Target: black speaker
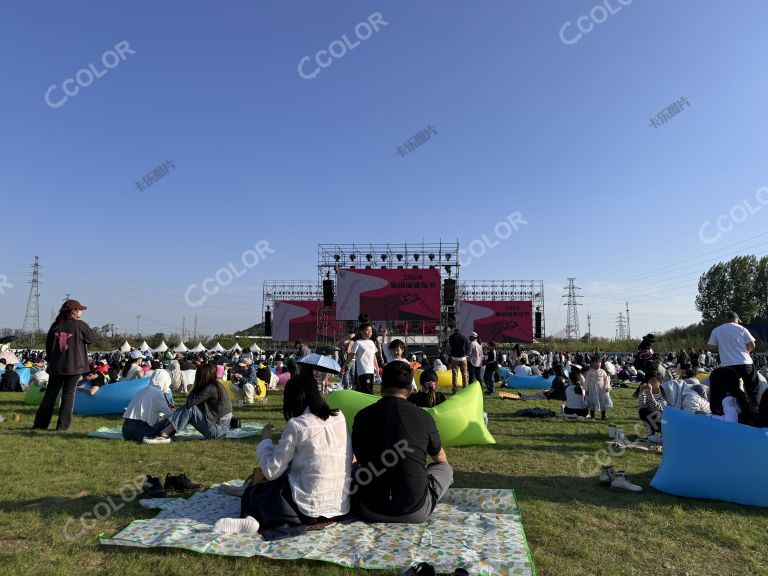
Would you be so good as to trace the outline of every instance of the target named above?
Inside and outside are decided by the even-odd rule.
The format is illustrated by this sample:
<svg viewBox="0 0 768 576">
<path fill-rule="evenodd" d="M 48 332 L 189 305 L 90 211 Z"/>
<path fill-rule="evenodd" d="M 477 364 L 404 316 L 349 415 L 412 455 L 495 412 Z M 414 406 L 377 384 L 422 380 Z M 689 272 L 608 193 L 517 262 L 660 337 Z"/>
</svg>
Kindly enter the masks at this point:
<svg viewBox="0 0 768 576">
<path fill-rule="evenodd" d="M 448 278 L 444 280 L 443 289 L 443 306 L 455 306 L 456 280 Z"/>
<path fill-rule="evenodd" d="M 272 335 L 272 312 L 268 310 L 264 312 L 264 327 L 265 335 L 270 336 Z"/>
<path fill-rule="evenodd" d="M 538 339 L 542 337 L 542 313 L 539 311 L 535 311 L 535 330 L 534 337 Z"/>
<path fill-rule="evenodd" d="M 332 306 L 334 301 L 334 289 L 333 280 L 327 279 L 323 281 L 323 300 L 324 306 Z"/>
</svg>

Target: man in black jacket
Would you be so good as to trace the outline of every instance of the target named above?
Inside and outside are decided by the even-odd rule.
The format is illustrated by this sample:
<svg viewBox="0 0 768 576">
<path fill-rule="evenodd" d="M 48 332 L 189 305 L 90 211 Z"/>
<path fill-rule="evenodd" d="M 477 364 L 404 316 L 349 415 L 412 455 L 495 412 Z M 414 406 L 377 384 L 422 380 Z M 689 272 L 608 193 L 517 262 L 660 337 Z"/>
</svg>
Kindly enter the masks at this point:
<svg viewBox="0 0 768 576">
<path fill-rule="evenodd" d="M 7 363 L 5 371 L 0 379 L 0 391 L 11 392 L 15 392 L 22 391 L 20 384 L 20 377 L 14 370 L 14 365 L 11 363 Z"/>
<path fill-rule="evenodd" d="M 467 357 L 470 351 L 470 344 L 468 339 L 456 328 L 453 332 L 448 341 L 450 349 L 452 377 L 452 392 L 455 394 L 458 388 L 457 383 L 458 371 L 461 370 L 463 380 L 462 387 L 466 387 L 469 382 L 469 378 L 467 362 Z"/>
</svg>

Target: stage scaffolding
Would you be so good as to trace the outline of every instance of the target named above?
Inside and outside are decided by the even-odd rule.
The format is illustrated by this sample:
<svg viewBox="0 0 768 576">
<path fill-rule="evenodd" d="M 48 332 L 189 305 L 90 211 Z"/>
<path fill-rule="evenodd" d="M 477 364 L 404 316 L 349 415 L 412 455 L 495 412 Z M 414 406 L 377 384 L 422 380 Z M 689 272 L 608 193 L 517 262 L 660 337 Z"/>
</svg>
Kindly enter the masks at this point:
<svg viewBox="0 0 768 576">
<path fill-rule="evenodd" d="M 535 322 L 536 312 L 540 312 L 541 322 L 541 338 L 545 337 L 544 308 L 544 283 L 540 280 L 470 280 L 461 283 L 457 292 L 458 303 L 469 300 L 490 301 L 528 300 L 532 301 L 533 307 L 532 321 Z"/>
<path fill-rule="evenodd" d="M 264 280 L 263 285 L 262 312 L 262 322 L 264 322 L 266 313 L 274 311 L 274 302 L 281 300 L 314 301 L 322 299 L 322 292 L 321 288 L 316 281 L 308 280 Z"/>
<path fill-rule="evenodd" d="M 397 324 L 405 325 L 405 333 L 397 335 L 406 338 L 406 343 L 411 346 L 429 343 L 433 340 L 435 344 L 442 345 L 457 324 L 457 309 L 460 266 L 459 259 L 459 242 L 441 242 L 434 243 L 368 244 L 318 244 L 318 286 L 322 287 L 323 280 L 333 280 L 335 302 L 336 284 L 336 274 L 339 269 L 369 269 L 373 268 L 388 269 L 439 269 L 441 279 L 440 286 L 441 317 L 437 324 L 437 330 L 427 333 L 426 322 L 420 321 L 398 322 L 387 322 L 391 333 Z M 335 317 L 330 306 L 323 306 L 318 315 L 318 334 L 331 334 L 335 330 L 329 330 L 329 326 L 335 326 Z M 446 286 L 446 280 L 456 282 L 455 299 L 451 302 L 446 303 L 444 290 Z M 346 334 L 333 334 L 332 340 L 334 344 L 342 341 Z M 354 329 L 354 322 L 347 322 L 346 330 Z"/>
</svg>

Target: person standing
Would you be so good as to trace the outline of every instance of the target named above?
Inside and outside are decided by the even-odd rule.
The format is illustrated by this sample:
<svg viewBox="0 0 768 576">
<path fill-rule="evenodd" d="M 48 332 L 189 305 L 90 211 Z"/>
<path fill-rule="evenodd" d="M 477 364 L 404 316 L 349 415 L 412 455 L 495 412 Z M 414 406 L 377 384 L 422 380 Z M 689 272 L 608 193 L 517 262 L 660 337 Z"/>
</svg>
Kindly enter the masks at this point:
<svg viewBox="0 0 768 576">
<path fill-rule="evenodd" d="M 479 341 L 479 337 L 476 332 L 472 332 L 469 337 L 470 345 L 468 373 L 469 375 L 468 382 L 480 381 L 483 362 L 483 350 L 482 345 Z"/>
<path fill-rule="evenodd" d="M 34 419 L 33 429 L 47 429 L 51 420 L 55 403 L 60 391 L 62 395 L 56 431 L 65 431 L 70 428 L 76 387 L 81 375 L 89 370 L 87 346 L 96 342 L 96 335 L 90 327 L 80 319 L 83 311 L 88 309 L 75 300 L 66 300 L 62 306 L 47 335 L 46 342 L 46 355 L 48 362 L 49 381 L 43 399 Z"/>
<path fill-rule="evenodd" d="M 486 393 L 492 395 L 495 391 L 495 384 L 499 378 L 499 369 L 498 354 L 495 342 L 490 341 L 486 361 L 484 379 L 486 387 Z"/>
<path fill-rule="evenodd" d="M 462 387 L 467 387 L 469 380 L 467 357 L 470 352 L 470 343 L 466 336 L 463 335 L 458 328 L 455 328 L 448 341 L 450 349 L 452 377 L 452 393 L 456 393 L 458 389 L 457 383 L 458 371 L 461 370 L 463 380 Z"/>
<path fill-rule="evenodd" d="M 726 314 L 726 322 L 712 330 L 708 343 L 708 349 L 720 355 L 720 366 L 734 369 L 742 379 L 745 390 L 752 404 L 757 404 L 757 396 L 759 381 L 751 356 L 752 352 L 755 348 L 755 339 L 746 328 L 741 325 L 738 314 L 729 310 Z"/>
<path fill-rule="evenodd" d="M 379 369 L 379 365 L 377 357 L 377 348 L 375 344 L 371 339 L 373 332 L 373 326 L 369 323 L 365 323 L 360 326 L 360 337 L 353 344 L 351 349 L 350 362 L 355 362 L 356 373 L 355 390 L 369 394 L 373 393 L 374 374 L 378 374 Z"/>
</svg>

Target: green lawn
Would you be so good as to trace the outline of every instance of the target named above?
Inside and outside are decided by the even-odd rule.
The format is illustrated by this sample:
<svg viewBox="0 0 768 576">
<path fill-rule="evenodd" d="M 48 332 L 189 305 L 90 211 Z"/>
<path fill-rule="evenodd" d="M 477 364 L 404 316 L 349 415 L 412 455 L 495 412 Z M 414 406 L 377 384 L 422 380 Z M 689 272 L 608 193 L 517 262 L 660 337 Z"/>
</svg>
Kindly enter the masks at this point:
<svg viewBox="0 0 768 576">
<path fill-rule="evenodd" d="M 524 526 L 539 575 L 602 574 L 768 574 L 768 510 L 667 496 L 648 487 L 661 456 L 634 450 L 614 459 L 614 466 L 626 469 L 631 479 L 646 488 L 642 495 L 616 493 L 600 486 L 596 477 L 580 477 L 579 472 L 596 468 L 595 457 L 607 438 L 605 422 L 519 419 L 509 415 L 523 406 L 540 405 L 558 410 L 557 402 L 514 402 L 496 398 L 486 401 L 490 429 L 498 443 L 493 446 L 447 449 L 457 486 L 515 488 L 521 506 Z M 333 575 L 364 573 L 324 563 L 225 558 L 174 550 L 145 551 L 100 546 L 99 533 L 111 536 L 135 519 L 155 515 L 133 502 L 95 525 L 74 542 L 66 539 L 65 528 L 78 532 L 73 521 L 141 474 L 187 473 L 192 479 L 209 484 L 245 476 L 253 467 L 256 438 L 238 441 L 182 442 L 160 447 L 86 438 L 85 432 L 104 425 L 119 425 L 120 417 L 75 417 L 73 431 L 65 434 L 29 430 L 35 410 L 22 403 L 22 394 L 1 393 L 0 410 L 7 418 L 13 411 L 22 415 L 21 422 L 0 424 L 0 452 L 3 488 L 0 492 L 0 574 L 78 575 L 97 574 L 137 575 L 141 574 L 228 575 L 312 574 Z M 614 390 L 615 409 L 608 419 L 631 432 L 636 412 L 630 390 Z M 281 395 L 273 394 L 268 406 L 236 409 L 236 416 L 261 422 L 274 422 L 281 431 Z"/>
</svg>

